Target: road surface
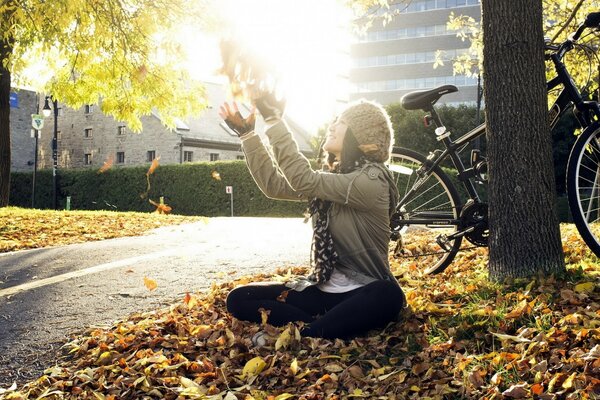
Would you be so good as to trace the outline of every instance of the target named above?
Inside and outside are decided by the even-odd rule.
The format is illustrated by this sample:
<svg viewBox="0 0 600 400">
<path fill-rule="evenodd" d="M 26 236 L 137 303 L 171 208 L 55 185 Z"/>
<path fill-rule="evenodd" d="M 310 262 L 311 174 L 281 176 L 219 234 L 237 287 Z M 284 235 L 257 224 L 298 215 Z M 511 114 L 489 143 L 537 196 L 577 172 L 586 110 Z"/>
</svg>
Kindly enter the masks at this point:
<svg viewBox="0 0 600 400">
<path fill-rule="evenodd" d="M 6 388 L 15 381 L 21 383 L 39 376 L 45 368 L 52 366 L 60 347 L 72 335 L 94 326 L 106 326 L 132 313 L 156 309 L 181 300 L 186 292 L 204 291 L 214 283 L 246 275 L 272 271 L 279 267 L 308 265 L 311 235 L 310 227 L 297 218 L 228 218 L 222 217 L 196 223 L 159 228 L 144 236 L 123 238 L 58 247 L 0 254 L 0 387 Z M 151 292 L 144 286 L 144 276 L 157 281 L 158 288 Z"/>
</svg>

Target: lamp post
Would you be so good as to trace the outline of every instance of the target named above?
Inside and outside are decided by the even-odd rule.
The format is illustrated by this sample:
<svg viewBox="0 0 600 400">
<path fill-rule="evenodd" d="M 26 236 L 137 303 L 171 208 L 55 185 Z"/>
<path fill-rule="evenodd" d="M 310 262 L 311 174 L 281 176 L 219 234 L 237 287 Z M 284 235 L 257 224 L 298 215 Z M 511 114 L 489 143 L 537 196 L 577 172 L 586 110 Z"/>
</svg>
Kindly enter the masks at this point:
<svg viewBox="0 0 600 400">
<path fill-rule="evenodd" d="M 57 146 L 58 120 L 58 103 L 56 99 L 51 98 L 51 96 L 45 96 L 45 104 L 43 108 L 42 112 L 45 117 L 50 116 L 52 110 L 54 115 L 54 127 L 52 144 L 53 172 L 53 209 L 57 210 L 57 177 L 58 157 Z M 49 101 L 52 101 L 53 105 L 52 109 L 50 107 Z"/>
</svg>

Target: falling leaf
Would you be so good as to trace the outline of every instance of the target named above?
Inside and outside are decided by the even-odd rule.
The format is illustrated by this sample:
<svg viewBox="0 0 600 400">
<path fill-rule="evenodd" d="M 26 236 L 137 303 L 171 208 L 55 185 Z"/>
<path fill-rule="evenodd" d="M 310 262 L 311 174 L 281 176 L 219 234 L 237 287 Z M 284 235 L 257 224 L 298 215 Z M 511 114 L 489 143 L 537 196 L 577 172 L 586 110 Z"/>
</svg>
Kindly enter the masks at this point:
<svg viewBox="0 0 600 400">
<path fill-rule="evenodd" d="M 221 179 L 220 174 L 218 171 L 214 170 L 211 173 L 212 178 L 218 181 L 222 180 Z"/>
<path fill-rule="evenodd" d="M 153 159 L 151 164 L 147 172 L 147 175 L 152 175 L 159 166 L 159 161 L 161 157 L 159 156 Z"/>
<path fill-rule="evenodd" d="M 156 208 L 155 213 L 160 214 L 168 214 L 172 211 L 171 207 L 165 204 L 163 199 L 161 196 L 161 200 L 159 203 L 152 201 L 154 200 L 149 199 L 150 204 L 154 205 Z"/>
<path fill-rule="evenodd" d="M 152 291 L 156 289 L 158 285 L 157 286 L 157 282 L 153 279 L 146 277 L 144 277 L 144 284 L 148 290 Z"/>
<path fill-rule="evenodd" d="M 106 161 L 105 160 L 102 166 L 98 171 L 99 175 L 101 173 L 103 173 L 109 169 L 113 166 L 114 160 L 113 156 L 112 155 L 108 157 Z"/>
</svg>

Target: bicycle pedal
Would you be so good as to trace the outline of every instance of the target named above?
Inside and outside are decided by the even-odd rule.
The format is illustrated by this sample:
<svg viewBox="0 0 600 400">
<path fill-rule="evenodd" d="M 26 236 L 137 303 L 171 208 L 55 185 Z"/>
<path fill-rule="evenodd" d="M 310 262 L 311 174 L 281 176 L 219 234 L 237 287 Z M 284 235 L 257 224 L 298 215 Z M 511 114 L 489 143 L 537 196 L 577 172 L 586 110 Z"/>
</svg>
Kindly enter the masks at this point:
<svg viewBox="0 0 600 400">
<path fill-rule="evenodd" d="M 436 240 L 437 244 L 445 251 L 449 252 L 451 249 L 451 248 L 449 244 L 448 239 L 446 235 L 441 235 L 436 238 Z"/>
</svg>

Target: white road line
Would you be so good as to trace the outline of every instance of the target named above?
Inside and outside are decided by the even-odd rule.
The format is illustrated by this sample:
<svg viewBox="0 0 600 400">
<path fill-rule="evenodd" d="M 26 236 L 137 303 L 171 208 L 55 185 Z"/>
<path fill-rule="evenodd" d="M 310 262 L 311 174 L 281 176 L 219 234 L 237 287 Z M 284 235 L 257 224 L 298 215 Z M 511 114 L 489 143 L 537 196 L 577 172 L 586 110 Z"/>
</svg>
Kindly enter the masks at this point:
<svg viewBox="0 0 600 400">
<path fill-rule="evenodd" d="M 167 250 L 161 251 L 143 255 L 120 260 L 98 265 L 84 269 L 70 272 L 43 279 L 33 281 L 4 289 L 0 289 L 0 298 L 12 295 L 22 291 L 25 291 L 61 282 L 66 280 L 91 274 L 116 268 L 118 268 L 149 260 L 155 260 L 158 258 L 172 256 L 178 253 L 181 253 L 181 249 L 169 249 Z"/>
</svg>

